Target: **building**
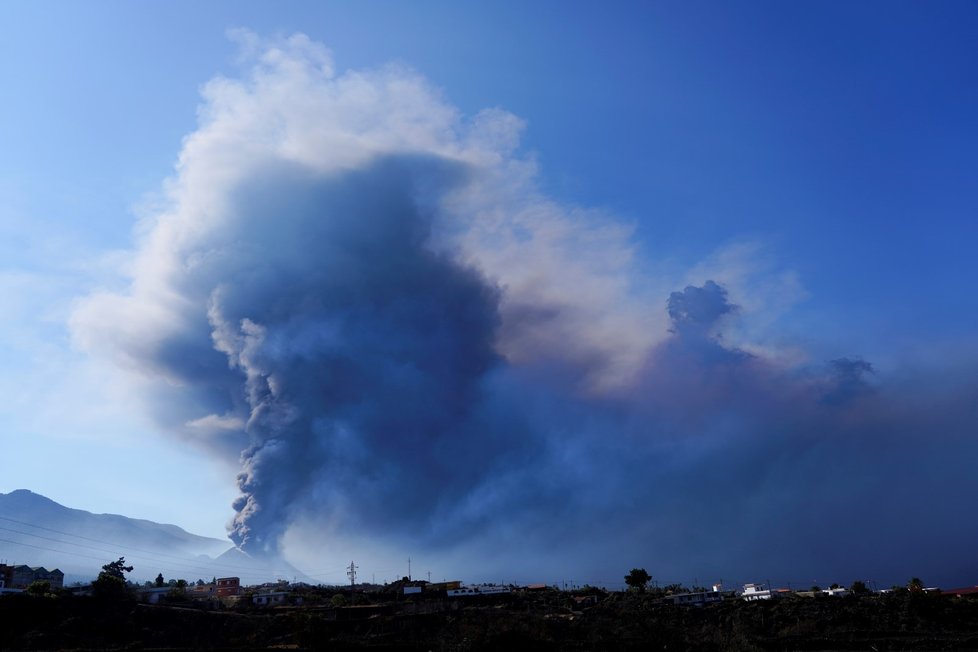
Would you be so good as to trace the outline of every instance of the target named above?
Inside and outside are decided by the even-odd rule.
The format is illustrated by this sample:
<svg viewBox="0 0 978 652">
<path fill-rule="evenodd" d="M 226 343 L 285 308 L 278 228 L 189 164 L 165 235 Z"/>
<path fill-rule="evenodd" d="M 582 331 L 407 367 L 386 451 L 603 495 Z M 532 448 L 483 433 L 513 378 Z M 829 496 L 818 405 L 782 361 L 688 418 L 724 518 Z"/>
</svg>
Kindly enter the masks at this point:
<svg viewBox="0 0 978 652">
<path fill-rule="evenodd" d="M 260 606 L 273 606 L 285 604 L 289 597 L 290 593 L 286 591 L 270 591 L 256 594 L 252 598 L 253 604 Z"/>
<path fill-rule="evenodd" d="M 141 587 L 137 588 L 137 594 L 140 600 L 149 604 L 158 604 L 161 602 L 165 601 L 167 595 L 173 587 L 168 586 L 158 587 L 153 586 L 151 587 Z"/>
<path fill-rule="evenodd" d="M 764 588 L 763 585 L 750 583 L 744 585 L 744 589 L 741 595 L 742 599 L 749 601 L 762 600 L 766 600 L 778 597 L 777 592 L 773 592 L 768 588 Z"/>
<path fill-rule="evenodd" d="M 721 590 L 713 590 L 711 591 L 699 591 L 693 592 L 675 593 L 667 595 L 662 599 L 664 603 L 676 605 L 695 606 L 701 606 L 723 601 L 728 595 Z"/>
<path fill-rule="evenodd" d="M 598 595 L 592 594 L 579 596 L 573 596 L 573 601 L 578 608 L 584 608 L 596 605 L 600 601 Z"/>
<path fill-rule="evenodd" d="M 212 597 L 216 595 L 216 591 L 217 589 L 216 584 L 210 583 L 200 585 L 191 585 L 187 587 L 187 594 L 194 599 L 204 599 Z"/>
<path fill-rule="evenodd" d="M 26 588 L 35 581 L 48 581 L 52 589 L 62 589 L 64 584 L 64 573 L 58 569 L 48 570 L 43 566 L 31 567 L 24 565 L 10 566 L 6 564 L 0 564 L 0 586 L 7 588 L 17 588 L 22 589 Z"/>
<path fill-rule="evenodd" d="M 216 595 L 219 597 L 229 597 L 238 596 L 241 594 L 240 577 L 227 577 L 225 578 L 218 578 L 216 581 Z"/>
<path fill-rule="evenodd" d="M 456 589 L 450 589 L 446 592 L 448 597 L 469 597 L 491 595 L 509 594 L 511 592 L 510 587 L 494 585 L 480 585 L 476 586 L 469 586 Z"/>
</svg>

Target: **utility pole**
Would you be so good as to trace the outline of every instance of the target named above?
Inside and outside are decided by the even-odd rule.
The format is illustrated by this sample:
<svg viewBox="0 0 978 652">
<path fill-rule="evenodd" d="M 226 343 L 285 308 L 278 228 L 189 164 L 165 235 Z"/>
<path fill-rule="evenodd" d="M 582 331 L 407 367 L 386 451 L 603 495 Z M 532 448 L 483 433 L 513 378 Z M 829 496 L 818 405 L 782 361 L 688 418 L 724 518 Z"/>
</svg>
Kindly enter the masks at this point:
<svg viewBox="0 0 978 652">
<path fill-rule="evenodd" d="M 351 583 L 351 599 L 353 594 L 356 581 L 356 571 L 358 567 L 351 560 L 351 563 L 347 570 L 347 574 L 350 579 Z"/>
<path fill-rule="evenodd" d="M 407 560 L 408 564 L 408 578 L 409 582 L 412 579 L 411 574 L 411 559 L 409 556 Z"/>
<path fill-rule="evenodd" d="M 430 585 L 431 581 L 431 573 L 430 569 L 427 573 L 428 582 Z"/>
</svg>

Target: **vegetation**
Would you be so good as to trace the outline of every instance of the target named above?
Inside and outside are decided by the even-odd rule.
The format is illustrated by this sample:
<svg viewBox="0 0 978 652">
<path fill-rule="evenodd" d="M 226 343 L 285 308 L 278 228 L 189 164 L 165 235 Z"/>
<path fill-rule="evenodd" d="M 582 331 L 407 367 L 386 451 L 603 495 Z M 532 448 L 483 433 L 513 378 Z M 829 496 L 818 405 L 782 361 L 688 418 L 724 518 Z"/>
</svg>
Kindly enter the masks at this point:
<svg viewBox="0 0 978 652">
<path fill-rule="evenodd" d="M 862 595 L 866 595 L 870 593 L 870 592 L 865 582 L 860 580 L 857 580 L 852 582 L 849 588 L 850 593 L 857 596 Z"/>
<path fill-rule="evenodd" d="M 36 580 L 29 585 L 26 590 L 27 593 L 34 596 L 43 596 L 51 593 L 51 585 L 49 581 L 41 580 Z"/>
<path fill-rule="evenodd" d="M 643 568 L 633 568 L 624 578 L 625 583 L 631 588 L 643 593 L 652 578 L 650 574 Z"/>
<path fill-rule="evenodd" d="M 121 599 L 133 597 L 125 578 L 125 573 L 133 571 L 133 566 L 126 566 L 124 557 L 120 557 L 117 561 L 110 562 L 103 566 L 98 578 L 92 582 L 92 589 L 95 596 L 105 599 Z"/>
<path fill-rule="evenodd" d="M 668 649 L 691 650 L 899 650 L 978 649 L 978 601 L 912 592 L 814 600 L 802 598 L 752 602 L 732 600 L 699 608 L 664 605 L 654 592 L 608 592 L 591 586 L 587 591 L 544 590 L 476 600 L 452 600 L 441 597 L 410 601 L 394 593 L 357 591 L 354 606 L 330 606 L 334 596 L 342 595 L 336 587 L 305 587 L 303 606 L 262 609 L 245 602 L 233 608 L 208 606 L 188 601 L 179 605 L 143 605 L 130 601 L 110 601 L 67 595 L 40 600 L 25 594 L 0 597 L 0 650 L 244 649 L 379 649 L 451 651 L 471 651 L 510 648 L 581 651 Z"/>
</svg>

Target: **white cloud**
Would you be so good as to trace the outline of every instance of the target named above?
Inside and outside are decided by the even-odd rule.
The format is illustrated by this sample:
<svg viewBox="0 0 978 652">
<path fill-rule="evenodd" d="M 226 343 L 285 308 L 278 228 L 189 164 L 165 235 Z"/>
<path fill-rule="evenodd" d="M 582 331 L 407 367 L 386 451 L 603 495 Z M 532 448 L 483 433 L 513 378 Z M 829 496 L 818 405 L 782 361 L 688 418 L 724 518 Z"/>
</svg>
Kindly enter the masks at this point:
<svg viewBox="0 0 978 652">
<path fill-rule="evenodd" d="M 324 176 L 361 166 L 384 155 L 419 154 L 460 162 L 471 171 L 468 182 L 440 201 L 434 245 L 448 248 L 503 288 L 500 351 L 515 364 L 564 361 L 579 370 L 578 387 L 591 390 L 609 389 L 629 381 L 647 351 L 667 334 L 663 307 L 671 280 L 648 278 L 642 274 L 630 228 L 600 213 L 561 205 L 537 191 L 535 162 L 517 153 L 522 120 L 496 107 L 467 119 L 419 74 L 402 66 L 336 73 L 328 50 L 301 35 L 268 42 L 240 29 L 233 34 L 251 60 L 251 68 L 242 79 L 219 77 L 204 85 L 199 129 L 185 139 L 175 177 L 168 181 L 166 207 L 143 228 L 128 293 L 98 292 L 82 303 L 72 319 L 72 329 L 80 345 L 143 366 L 146 349 L 186 328 L 195 308 L 179 286 L 183 273 L 203 251 L 219 255 L 226 226 L 235 219 L 226 203 L 234 187 L 268 164 L 285 161 Z"/>
</svg>

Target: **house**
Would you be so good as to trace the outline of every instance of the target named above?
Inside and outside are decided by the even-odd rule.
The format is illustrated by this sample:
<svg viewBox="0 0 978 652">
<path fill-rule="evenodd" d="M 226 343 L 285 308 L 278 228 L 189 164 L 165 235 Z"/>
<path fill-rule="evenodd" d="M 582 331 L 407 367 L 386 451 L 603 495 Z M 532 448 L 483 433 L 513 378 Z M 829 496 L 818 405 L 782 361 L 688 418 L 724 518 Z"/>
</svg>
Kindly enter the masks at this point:
<svg viewBox="0 0 978 652">
<path fill-rule="evenodd" d="M 745 585 L 741 595 L 742 599 L 747 601 L 766 600 L 774 598 L 779 596 L 778 592 L 773 592 L 768 588 L 764 588 L 763 585 L 750 583 Z"/>
<path fill-rule="evenodd" d="M 154 587 L 141 587 L 137 588 L 137 594 L 140 601 L 150 604 L 158 604 L 164 601 L 166 596 L 173 587 L 169 586 L 158 587 L 152 586 Z"/>
<path fill-rule="evenodd" d="M 226 577 L 216 579 L 216 595 L 219 597 L 229 597 L 238 596 L 241 594 L 240 577 Z"/>
<path fill-rule="evenodd" d="M 187 586 L 187 593 L 191 598 L 198 599 L 204 599 L 212 597 L 216 595 L 217 586 L 213 583 L 207 583 L 207 584 Z"/>
<path fill-rule="evenodd" d="M 256 594 L 252 598 L 253 604 L 260 606 L 274 606 L 284 604 L 287 602 L 290 593 L 286 591 L 270 591 Z"/>
<path fill-rule="evenodd" d="M 589 595 L 577 596 L 573 596 L 573 601 L 578 608 L 583 608 L 596 605 L 599 601 L 599 595 L 590 594 Z"/>
<path fill-rule="evenodd" d="M 713 590 L 711 591 L 699 591 L 669 594 L 663 598 L 663 602 L 668 604 L 688 606 L 702 606 L 706 604 L 711 604 L 723 601 L 729 595 L 719 590 Z"/>
<path fill-rule="evenodd" d="M 509 587 L 496 585 L 480 585 L 476 586 L 469 586 L 456 589 L 450 589 L 446 592 L 448 597 L 469 597 L 491 595 L 509 594 L 511 591 Z"/>
</svg>

